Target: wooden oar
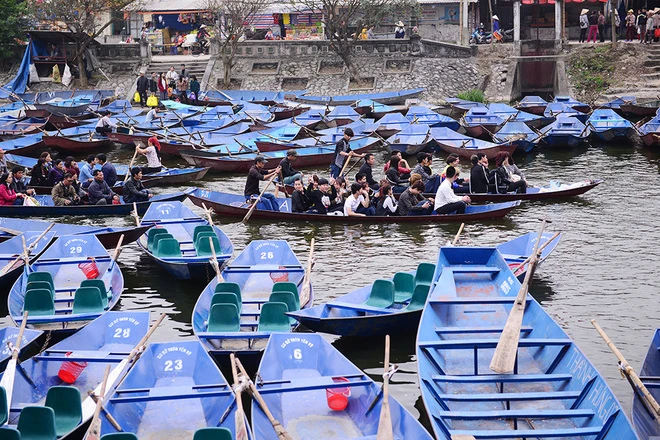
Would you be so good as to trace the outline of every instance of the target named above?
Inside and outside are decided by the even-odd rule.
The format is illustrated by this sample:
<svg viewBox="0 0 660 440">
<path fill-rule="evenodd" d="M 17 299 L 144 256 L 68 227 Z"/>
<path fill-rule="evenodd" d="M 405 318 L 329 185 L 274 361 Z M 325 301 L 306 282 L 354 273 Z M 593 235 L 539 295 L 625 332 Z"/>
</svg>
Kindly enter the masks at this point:
<svg viewBox="0 0 660 440">
<path fill-rule="evenodd" d="M 19 235 L 23 233 L 23 231 L 12 229 L 0 226 L 0 231 L 3 232 L 7 233 L 14 236 Z"/>
<path fill-rule="evenodd" d="M 131 175 L 131 170 L 138 153 L 137 149 L 139 145 L 143 145 L 142 143 L 138 141 L 134 141 L 136 148 L 133 156 L 130 162 L 128 167 L 128 171 L 125 176 L 124 181 L 125 184 Z"/>
<path fill-rule="evenodd" d="M 121 252 L 121 249 L 122 243 L 124 239 L 124 234 L 121 234 L 116 246 L 112 259 L 116 262 Z"/>
<path fill-rule="evenodd" d="M 219 263 L 217 259 L 215 248 L 213 242 L 212 237 L 209 237 L 211 252 L 212 250 L 212 255 L 211 264 L 216 273 L 216 275 L 218 283 L 224 282 L 224 278 L 222 276 Z"/>
<path fill-rule="evenodd" d="M 452 243 L 452 246 L 456 246 L 457 243 L 464 228 L 465 224 L 466 223 L 462 223 L 460 226 L 458 231 Z"/>
<path fill-rule="evenodd" d="M 202 206 L 205 211 L 205 213 L 207 217 L 207 221 L 209 222 L 210 226 L 214 226 L 214 225 L 211 214 L 212 210 L 207 208 L 205 204 L 206 203 L 202 203 Z"/>
<path fill-rule="evenodd" d="M 619 366 L 623 374 L 625 374 L 634 390 L 639 396 L 647 409 L 656 420 L 660 417 L 660 406 L 641 380 L 632 367 L 628 363 L 622 354 L 598 324 L 595 319 L 591 319 L 591 323 L 606 343 L 610 349 L 619 360 Z"/>
<path fill-rule="evenodd" d="M 236 364 L 235 354 L 231 352 L 230 357 L 234 387 L 234 391 L 236 403 L 235 423 L 236 431 L 235 440 L 248 440 L 248 435 L 245 423 L 245 416 L 243 408 L 241 396 L 242 392 L 242 386 L 239 380 Z"/>
<path fill-rule="evenodd" d="M 545 248 L 556 238 L 560 235 L 560 232 L 557 232 L 541 246 L 539 247 L 538 252 L 539 256 L 540 256 Z M 531 253 L 525 260 L 513 269 L 512 270 L 515 275 L 517 272 L 522 268 L 531 260 L 532 256 Z"/>
<path fill-rule="evenodd" d="M 344 176 L 345 174 L 346 169 L 348 166 L 350 162 L 350 159 L 354 156 L 350 155 L 346 158 L 346 159 L 344 164 L 338 176 Z"/>
<path fill-rule="evenodd" d="M 305 306 L 311 297 L 311 273 L 313 265 L 313 257 L 315 240 L 313 237 L 310 242 L 310 250 L 307 265 L 306 271 L 303 279 L 300 296 L 300 302 L 301 308 Z"/>
<path fill-rule="evenodd" d="M 139 227 L 141 224 L 137 208 L 136 202 L 133 202 L 133 205 L 134 209 L 131 213 L 131 215 L 135 218 L 136 224 Z"/>
<path fill-rule="evenodd" d="M 384 373 L 383 378 L 383 400 L 381 405 L 381 409 L 376 440 L 394 440 L 393 433 L 391 414 L 389 403 L 389 372 L 390 350 L 390 337 L 388 333 L 385 337 Z"/>
<path fill-rule="evenodd" d="M 499 374 L 509 374 L 513 373 L 516 360 L 522 322 L 526 305 L 526 298 L 531 280 L 533 269 L 538 260 L 538 251 L 543 232 L 546 222 L 545 218 L 542 222 L 525 277 L 514 303 L 513 304 L 508 318 L 499 340 L 490 364 L 490 369 Z"/>
<path fill-rule="evenodd" d="M 239 359 L 235 358 L 235 364 L 238 368 L 246 380 L 252 395 L 254 399 L 258 402 L 260 407 L 271 423 L 277 435 L 279 440 L 292 440 L 291 436 L 288 433 L 279 421 L 275 419 L 259 392 L 252 381 L 247 374 Z"/>
<path fill-rule="evenodd" d="M 279 174 L 280 179 L 282 183 L 282 185 L 286 185 L 284 183 L 284 179 L 282 171 L 280 171 Z M 284 190 L 285 196 L 286 198 L 290 198 L 291 196 L 286 190 L 286 186 Z M 276 191 L 279 191 L 279 186 L 276 186 Z"/>
<path fill-rule="evenodd" d="M 356 165 L 362 161 L 363 157 L 362 157 L 357 160 L 359 161 L 354 162 L 354 164 L 344 173 L 343 173 L 339 175 L 344 176 L 349 173 L 354 169 Z"/>
<path fill-rule="evenodd" d="M 274 180 L 276 176 L 277 175 L 273 175 L 269 180 L 264 188 L 261 192 L 257 199 L 254 202 L 246 214 L 242 221 L 244 224 L 248 222 L 253 212 L 256 208 L 263 195 Z"/>
<path fill-rule="evenodd" d="M 101 385 L 100 394 L 97 399 L 94 414 L 92 420 L 84 438 L 86 440 L 100 440 L 101 436 L 101 424 L 100 413 L 103 406 L 103 402 L 105 395 L 108 377 L 110 372 L 111 366 L 107 365 L 105 371 L 103 380 Z"/>
<path fill-rule="evenodd" d="M 4 275 L 15 263 L 21 259 L 24 259 L 26 265 L 29 264 L 29 252 L 33 250 L 38 243 L 48 232 L 53 226 L 54 228 L 55 223 L 51 223 L 42 233 L 42 234 L 35 239 L 27 248 L 27 255 L 21 255 L 7 265 L 3 269 L 1 273 L 0 271 L 0 276 Z"/>
<path fill-rule="evenodd" d="M 7 400 L 7 408 L 11 408 L 12 397 L 18 358 L 24 332 L 28 319 L 28 311 L 24 311 L 21 324 L 14 350 L 12 351 L 12 355 L 6 367 L 2 378 L 0 381 L 0 386 L 5 388 Z"/>
</svg>

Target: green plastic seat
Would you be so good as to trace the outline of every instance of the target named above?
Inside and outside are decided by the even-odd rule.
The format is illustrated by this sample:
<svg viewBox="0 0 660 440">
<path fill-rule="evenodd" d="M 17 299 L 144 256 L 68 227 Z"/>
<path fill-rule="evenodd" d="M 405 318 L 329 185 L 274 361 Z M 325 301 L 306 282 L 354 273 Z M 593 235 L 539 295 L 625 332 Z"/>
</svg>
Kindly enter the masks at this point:
<svg viewBox="0 0 660 440">
<path fill-rule="evenodd" d="M 94 287 L 98 288 L 101 293 L 102 298 L 104 301 L 104 307 L 107 308 L 108 302 L 112 297 L 111 291 L 107 289 L 105 284 L 102 279 L 92 279 L 90 280 L 88 279 L 81 282 L 80 287 Z"/>
<path fill-rule="evenodd" d="M 261 312 L 259 317 L 258 328 L 258 332 L 287 332 L 291 331 L 291 326 L 289 321 L 289 317 L 284 314 L 289 311 L 287 306 L 285 303 L 275 302 L 267 302 L 262 305 Z"/>
<path fill-rule="evenodd" d="M 7 427 L 0 427 L 0 439 L 5 440 L 20 440 L 21 438 L 20 433 L 18 430 Z"/>
<path fill-rule="evenodd" d="M 224 292 L 228 292 L 235 293 L 242 303 L 242 298 L 241 294 L 240 287 L 237 283 L 229 282 L 219 282 L 215 287 L 214 292 L 217 293 Z"/>
<path fill-rule="evenodd" d="M 430 289 L 430 285 L 424 284 L 420 284 L 416 286 L 413 294 L 408 305 L 405 310 L 409 311 L 420 310 L 424 308 Z"/>
<path fill-rule="evenodd" d="M 128 432 L 123 432 L 119 433 L 116 433 L 106 434 L 101 437 L 101 440 L 139 440 L 136 434 Z"/>
<path fill-rule="evenodd" d="M 56 440 L 57 438 L 55 419 L 55 414 L 52 408 L 43 406 L 27 406 L 21 410 L 17 427 L 22 440 Z"/>
<path fill-rule="evenodd" d="M 23 311 L 28 311 L 30 316 L 40 316 L 55 315 L 55 306 L 51 290 L 45 289 L 35 289 L 26 292 L 24 302 Z"/>
<path fill-rule="evenodd" d="M 194 228 L 193 233 L 193 242 L 196 242 L 198 239 L 198 235 L 201 233 L 205 232 L 209 232 L 213 235 L 215 235 L 215 232 L 213 226 L 207 225 L 199 225 Z"/>
<path fill-rule="evenodd" d="M 194 433 L 193 440 L 233 440 L 233 436 L 230 430 L 226 428 L 220 427 L 212 427 L 208 428 L 203 428 L 199 429 Z"/>
<path fill-rule="evenodd" d="M 237 308 L 240 315 L 242 308 L 242 304 L 240 300 L 235 293 L 229 292 L 219 292 L 214 294 L 212 298 L 210 306 L 211 307 L 216 304 L 234 304 Z"/>
<path fill-rule="evenodd" d="M 376 280 L 372 286 L 369 297 L 364 304 L 371 307 L 380 308 L 390 308 L 394 303 L 394 283 L 389 280 Z"/>
<path fill-rule="evenodd" d="M 272 292 L 291 292 L 294 296 L 296 300 L 297 308 L 298 311 L 301 307 L 300 302 L 298 289 L 296 284 L 292 282 L 275 282 L 271 291 Z"/>
<path fill-rule="evenodd" d="M 295 311 L 299 310 L 299 309 L 296 303 L 294 295 L 290 292 L 273 292 L 270 296 L 268 302 L 280 302 L 286 304 L 289 312 Z M 290 325 L 296 324 L 297 321 L 292 317 L 289 317 L 289 321 Z"/>
<path fill-rule="evenodd" d="M 217 236 L 207 236 L 202 234 L 195 243 L 196 255 L 202 257 L 214 255 L 211 249 L 211 240 L 213 243 L 213 247 L 215 251 L 216 255 L 220 253 L 221 247 Z"/>
<path fill-rule="evenodd" d="M 433 276 L 436 268 L 435 264 L 429 263 L 420 263 L 416 269 L 415 280 L 415 285 L 420 284 L 426 284 L 431 285 L 433 280 Z"/>
<path fill-rule="evenodd" d="M 25 291 L 37 289 L 46 289 L 51 291 L 54 298 L 54 291 L 51 284 L 49 282 L 45 281 L 31 281 L 27 283 Z"/>
<path fill-rule="evenodd" d="M 104 305 L 102 295 L 97 287 L 79 287 L 75 292 L 72 312 L 73 314 L 92 313 L 104 312 Z"/>
<path fill-rule="evenodd" d="M 82 420 L 82 403 L 80 391 L 76 387 L 68 386 L 53 386 L 48 390 L 45 403 L 45 406 L 52 408 L 55 414 L 56 435 L 60 437 L 71 431 L 79 425 Z"/>
<path fill-rule="evenodd" d="M 147 246 L 148 250 L 153 250 L 155 238 L 157 235 L 164 234 L 168 234 L 168 232 L 166 228 L 153 227 L 148 230 Z"/>
<path fill-rule="evenodd" d="M 237 308 L 235 304 L 219 303 L 212 306 L 210 310 L 207 330 L 210 332 L 236 332 L 240 331 L 240 316 Z"/>
<path fill-rule="evenodd" d="M 395 303 L 404 302 L 408 300 L 412 297 L 414 291 L 415 285 L 415 278 L 413 274 L 404 272 L 398 272 L 394 275 L 393 279 L 395 290 Z"/>
<path fill-rule="evenodd" d="M 161 258 L 172 258 L 181 257 L 182 255 L 180 247 L 180 243 L 176 239 L 172 238 L 166 238 L 158 240 L 158 246 L 156 252 L 154 253 L 156 257 Z"/>
<path fill-rule="evenodd" d="M 162 233 L 155 236 L 152 245 L 151 249 L 150 249 L 152 253 L 156 254 L 158 248 L 158 244 L 159 244 L 161 240 L 168 238 L 170 239 L 174 239 L 174 237 L 172 234 L 165 232 L 167 233 Z"/>
<path fill-rule="evenodd" d="M 51 290 L 54 290 L 54 283 L 53 278 L 51 273 L 46 271 L 36 271 L 28 274 L 28 283 L 32 282 L 43 281 L 47 282 L 51 285 Z"/>
<path fill-rule="evenodd" d="M 106 434 L 101 437 L 101 440 L 139 440 L 136 434 L 128 432 L 123 432 L 119 433 L 116 433 Z"/>
<path fill-rule="evenodd" d="M 217 236 L 215 232 L 213 231 L 202 231 L 195 235 L 194 238 L 193 242 L 195 243 L 199 241 L 201 237 L 215 237 Z"/>
<path fill-rule="evenodd" d="M 7 405 L 7 398 L 6 389 L 2 386 L 0 386 L 0 426 L 5 424 L 8 419 L 8 411 L 9 409 Z M 0 434 L 0 438 L 4 438 L 1 436 Z"/>
</svg>

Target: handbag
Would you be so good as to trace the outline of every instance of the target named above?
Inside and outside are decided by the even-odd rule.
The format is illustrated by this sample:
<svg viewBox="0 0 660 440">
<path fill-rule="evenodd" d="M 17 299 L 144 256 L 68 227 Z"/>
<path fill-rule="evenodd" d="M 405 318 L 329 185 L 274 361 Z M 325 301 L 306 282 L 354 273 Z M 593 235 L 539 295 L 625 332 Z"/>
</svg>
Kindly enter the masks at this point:
<svg viewBox="0 0 660 440">
<path fill-rule="evenodd" d="M 656 28 L 654 31 L 654 37 L 656 38 L 660 38 L 660 28 Z"/>
<path fill-rule="evenodd" d="M 141 101 L 141 97 L 139 92 L 135 92 L 133 100 L 135 101 L 133 102 L 139 102 Z"/>
<path fill-rule="evenodd" d="M 157 107 L 158 105 L 158 99 L 156 96 L 152 95 L 147 99 L 147 106 L 152 107 Z"/>
<path fill-rule="evenodd" d="M 24 199 L 23 205 L 26 206 L 39 206 L 39 204 L 37 200 L 33 197 L 29 196 L 25 196 Z"/>
</svg>

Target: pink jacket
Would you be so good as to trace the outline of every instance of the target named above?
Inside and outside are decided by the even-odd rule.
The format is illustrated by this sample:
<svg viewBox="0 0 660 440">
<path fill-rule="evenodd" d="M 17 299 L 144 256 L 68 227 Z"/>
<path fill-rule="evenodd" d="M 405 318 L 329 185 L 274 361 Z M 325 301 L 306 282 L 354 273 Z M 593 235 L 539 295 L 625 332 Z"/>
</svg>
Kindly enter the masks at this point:
<svg viewBox="0 0 660 440">
<path fill-rule="evenodd" d="M 0 186 L 0 205 L 4 206 L 13 204 L 17 197 L 15 191 L 9 188 L 5 183 Z"/>
</svg>

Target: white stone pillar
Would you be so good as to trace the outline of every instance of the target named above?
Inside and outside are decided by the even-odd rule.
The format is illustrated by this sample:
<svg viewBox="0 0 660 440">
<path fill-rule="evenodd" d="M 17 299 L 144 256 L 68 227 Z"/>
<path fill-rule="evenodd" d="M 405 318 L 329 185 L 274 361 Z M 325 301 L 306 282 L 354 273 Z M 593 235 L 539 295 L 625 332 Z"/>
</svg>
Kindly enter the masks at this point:
<svg viewBox="0 0 660 440">
<path fill-rule="evenodd" d="M 563 23 L 562 14 L 562 4 L 561 0 L 556 0 L 555 3 L 555 40 L 561 40 L 562 36 L 561 32 Z"/>
<path fill-rule="evenodd" d="M 521 0 L 515 0 L 513 7 L 513 23 L 514 37 L 514 41 L 520 41 L 521 27 L 520 19 L 521 5 Z"/>
<path fill-rule="evenodd" d="M 469 6 L 468 0 L 464 0 L 461 2 L 462 12 L 462 23 L 461 25 L 463 29 L 463 33 L 462 34 L 463 40 L 461 43 L 464 45 L 468 45 L 471 32 L 468 26 L 468 22 Z"/>
</svg>

